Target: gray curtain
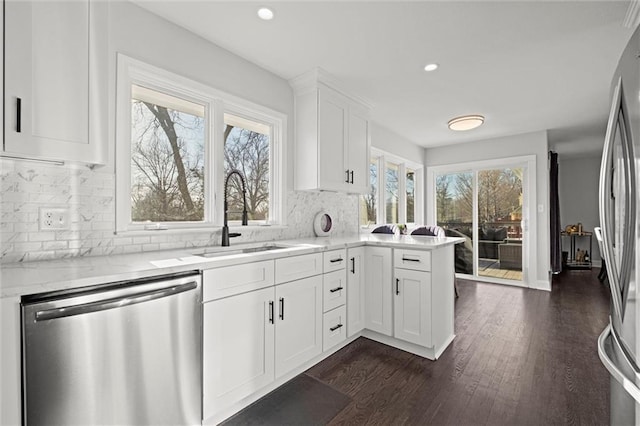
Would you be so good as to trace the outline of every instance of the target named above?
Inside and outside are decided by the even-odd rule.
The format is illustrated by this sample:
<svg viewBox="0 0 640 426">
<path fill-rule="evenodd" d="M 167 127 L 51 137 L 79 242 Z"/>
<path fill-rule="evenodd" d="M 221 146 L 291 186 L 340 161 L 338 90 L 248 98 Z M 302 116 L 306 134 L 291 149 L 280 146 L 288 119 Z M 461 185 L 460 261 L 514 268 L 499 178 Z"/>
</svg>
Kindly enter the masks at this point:
<svg viewBox="0 0 640 426">
<path fill-rule="evenodd" d="M 550 218 L 551 264 L 552 272 L 556 274 L 562 271 L 561 236 L 560 211 L 558 187 L 558 157 L 557 153 L 551 151 L 549 152 L 550 164 Z"/>
</svg>

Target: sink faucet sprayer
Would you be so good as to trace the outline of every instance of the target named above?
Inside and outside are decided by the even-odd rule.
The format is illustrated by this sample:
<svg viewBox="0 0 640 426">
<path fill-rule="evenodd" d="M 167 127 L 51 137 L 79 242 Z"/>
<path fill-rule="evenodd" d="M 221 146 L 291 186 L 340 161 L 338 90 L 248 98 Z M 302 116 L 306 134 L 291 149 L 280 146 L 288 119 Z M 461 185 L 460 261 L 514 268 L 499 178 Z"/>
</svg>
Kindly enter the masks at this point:
<svg viewBox="0 0 640 426">
<path fill-rule="evenodd" d="M 228 222 L 228 208 L 227 197 L 228 193 L 227 188 L 230 177 L 235 174 L 240 177 L 242 186 L 243 198 L 242 226 L 247 226 L 248 222 L 248 218 L 246 206 L 246 186 L 245 179 L 241 172 L 236 169 L 232 169 L 225 178 L 224 185 L 224 222 L 222 230 L 222 246 L 230 246 L 229 239 L 231 237 L 236 237 L 241 235 L 241 233 L 229 233 Z"/>
</svg>

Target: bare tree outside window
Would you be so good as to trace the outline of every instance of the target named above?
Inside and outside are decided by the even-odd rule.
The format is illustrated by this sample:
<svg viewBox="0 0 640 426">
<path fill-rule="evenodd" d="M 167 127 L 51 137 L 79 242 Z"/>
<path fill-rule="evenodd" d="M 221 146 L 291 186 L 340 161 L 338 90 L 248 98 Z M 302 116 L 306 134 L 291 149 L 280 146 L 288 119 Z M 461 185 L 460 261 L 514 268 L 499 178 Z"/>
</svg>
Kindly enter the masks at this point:
<svg viewBox="0 0 640 426">
<path fill-rule="evenodd" d="M 385 190 L 386 216 L 386 223 L 397 223 L 399 219 L 399 186 L 398 165 L 387 162 L 385 173 L 386 181 L 385 179 L 386 186 Z"/>
<path fill-rule="evenodd" d="M 377 158 L 372 158 L 369 164 L 369 192 L 361 196 L 361 212 L 360 217 L 361 225 L 367 226 L 371 224 L 375 224 L 377 220 L 377 198 L 378 186 L 377 182 L 378 170 L 377 172 L 378 166 Z"/>
<path fill-rule="evenodd" d="M 269 210 L 269 172 L 270 138 L 268 134 L 237 126 L 227 123 L 225 129 L 224 167 L 226 176 L 230 170 L 237 169 L 244 175 L 246 182 L 246 195 L 249 220 L 268 220 Z M 240 220 L 242 208 L 242 189 L 240 180 L 233 178 L 229 181 L 228 194 L 229 220 Z"/>
<path fill-rule="evenodd" d="M 407 168 L 406 175 L 405 185 L 406 193 L 406 223 L 415 223 L 415 171 Z"/>
<path fill-rule="evenodd" d="M 149 101 L 149 97 L 142 96 L 135 98 L 136 87 L 134 86 L 131 108 L 131 217 L 133 222 L 160 222 L 203 221 L 205 200 L 204 191 L 204 160 L 205 124 L 203 114 L 192 113 L 193 110 L 205 110 L 201 105 L 160 93 L 156 93 L 156 99 L 167 99 L 169 105 L 185 105 L 184 110 Z M 150 93 L 149 89 L 140 88 L 143 92 Z"/>
</svg>

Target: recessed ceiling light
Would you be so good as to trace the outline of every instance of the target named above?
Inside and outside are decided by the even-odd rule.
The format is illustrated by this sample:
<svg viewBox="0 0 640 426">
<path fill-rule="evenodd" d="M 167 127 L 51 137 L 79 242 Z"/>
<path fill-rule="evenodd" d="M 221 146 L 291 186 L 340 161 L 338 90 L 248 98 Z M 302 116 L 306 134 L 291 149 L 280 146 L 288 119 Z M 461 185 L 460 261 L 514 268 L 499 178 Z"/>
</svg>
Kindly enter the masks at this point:
<svg viewBox="0 0 640 426">
<path fill-rule="evenodd" d="M 478 127 L 484 123 L 484 117 L 480 115 L 465 115 L 467 116 L 462 116 L 451 119 L 448 123 L 448 127 L 452 130 L 457 131 L 464 131 L 473 129 Z"/>
<path fill-rule="evenodd" d="M 270 9 L 266 7 L 263 7 L 259 9 L 257 13 L 260 18 L 264 20 L 269 20 L 273 19 L 274 15 L 274 12 Z"/>
<path fill-rule="evenodd" d="M 436 63 L 430 63 L 432 64 L 427 64 L 424 68 L 424 70 L 428 72 L 434 71 L 440 66 Z"/>
</svg>

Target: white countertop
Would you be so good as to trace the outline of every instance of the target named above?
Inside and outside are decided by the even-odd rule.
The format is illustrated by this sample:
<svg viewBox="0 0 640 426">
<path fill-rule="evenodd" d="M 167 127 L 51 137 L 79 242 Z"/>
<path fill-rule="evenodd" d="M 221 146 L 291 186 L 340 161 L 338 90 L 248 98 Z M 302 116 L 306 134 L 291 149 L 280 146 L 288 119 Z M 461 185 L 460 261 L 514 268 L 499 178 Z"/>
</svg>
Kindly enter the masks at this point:
<svg viewBox="0 0 640 426">
<path fill-rule="evenodd" d="M 432 250 L 462 242 L 462 238 L 371 234 L 364 234 L 359 236 L 345 237 L 325 237 L 280 241 L 275 241 L 238 245 L 224 248 L 218 247 L 207 247 L 188 249 L 147 252 L 133 254 L 85 257 L 46 261 L 4 264 L 0 265 L 0 298 L 21 296 L 29 294 L 80 287 L 194 270 L 195 271 L 255 261 L 264 260 L 336 249 L 369 245 Z M 207 251 L 236 251 L 243 248 L 262 245 L 280 245 L 288 247 L 267 251 L 226 255 L 210 258 L 195 255 Z"/>
</svg>

